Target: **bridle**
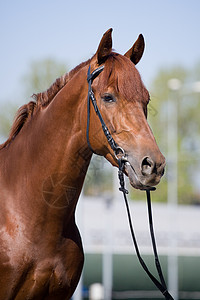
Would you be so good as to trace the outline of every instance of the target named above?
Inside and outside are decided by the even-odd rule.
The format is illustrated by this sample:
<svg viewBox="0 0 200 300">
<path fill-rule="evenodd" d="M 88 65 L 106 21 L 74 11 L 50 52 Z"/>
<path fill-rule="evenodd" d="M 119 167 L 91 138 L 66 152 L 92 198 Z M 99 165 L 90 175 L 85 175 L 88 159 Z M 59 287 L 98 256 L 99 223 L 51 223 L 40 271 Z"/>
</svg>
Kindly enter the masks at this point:
<svg viewBox="0 0 200 300">
<path fill-rule="evenodd" d="M 90 73 L 90 67 L 89 65 L 87 77 L 88 85 L 88 93 L 87 112 L 87 133 L 86 131 L 87 142 L 90 149 L 94 154 L 96 152 L 93 150 L 89 140 L 89 136 L 90 116 L 90 99 L 92 103 L 96 113 L 98 116 L 102 126 L 103 131 L 111 148 L 114 152 L 116 159 L 118 159 L 117 156 L 120 152 L 122 157 L 124 157 L 125 153 L 125 151 L 120 147 L 117 144 L 114 140 L 110 133 L 108 128 L 105 123 L 103 119 L 97 104 L 96 99 L 94 95 L 94 93 L 92 89 L 92 83 L 95 78 L 104 70 L 104 66 L 101 66 L 93 71 L 94 72 Z"/>
<path fill-rule="evenodd" d="M 155 263 L 160 280 L 160 281 L 150 272 L 146 264 L 142 258 L 140 252 L 135 235 L 131 217 L 128 201 L 126 196 L 128 192 L 125 187 L 124 175 L 123 171 L 126 163 L 126 155 L 124 149 L 119 146 L 118 145 L 113 138 L 108 128 L 105 123 L 98 107 L 96 99 L 94 93 L 92 89 L 92 83 L 95 78 L 104 70 L 104 66 L 102 65 L 91 73 L 90 72 L 91 69 L 89 65 L 87 76 L 88 86 L 87 116 L 87 128 L 86 132 L 87 142 L 90 149 L 94 154 L 95 152 L 90 143 L 89 138 L 90 116 L 90 100 L 92 103 L 95 111 L 101 123 L 103 131 L 110 146 L 113 151 L 116 158 L 118 162 L 118 167 L 119 169 L 118 174 L 120 186 L 119 190 L 122 191 L 124 198 L 127 211 L 128 219 L 132 238 L 135 248 L 137 256 L 141 265 L 145 271 L 152 281 L 161 292 L 166 300 L 174 300 L 168 291 L 164 278 L 158 256 L 154 232 L 153 223 L 151 204 L 150 190 L 155 190 L 155 188 L 150 188 L 146 189 L 147 203 L 148 208 L 149 224 L 154 255 Z"/>
</svg>

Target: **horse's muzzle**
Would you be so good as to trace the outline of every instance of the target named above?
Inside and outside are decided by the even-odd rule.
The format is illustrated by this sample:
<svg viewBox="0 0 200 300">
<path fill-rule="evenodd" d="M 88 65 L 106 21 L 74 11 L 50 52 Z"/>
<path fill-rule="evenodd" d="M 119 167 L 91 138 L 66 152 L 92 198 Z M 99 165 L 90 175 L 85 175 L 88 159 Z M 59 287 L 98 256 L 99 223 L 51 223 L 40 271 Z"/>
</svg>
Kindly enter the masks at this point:
<svg viewBox="0 0 200 300">
<path fill-rule="evenodd" d="M 125 170 L 129 178 L 131 184 L 134 188 L 144 190 L 144 189 L 148 189 L 148 187 L 152 187 L 157 185 L 160 181 L 161 177 L 164 175 L 165 165 L 165 161 L 164 156 L 160 162 L 155 162 L 151 157 L 147 156 L 142 159 L 140 164 L 134 164 L 130 159 L 126 162 L 125 166 Z"/>
</svg>

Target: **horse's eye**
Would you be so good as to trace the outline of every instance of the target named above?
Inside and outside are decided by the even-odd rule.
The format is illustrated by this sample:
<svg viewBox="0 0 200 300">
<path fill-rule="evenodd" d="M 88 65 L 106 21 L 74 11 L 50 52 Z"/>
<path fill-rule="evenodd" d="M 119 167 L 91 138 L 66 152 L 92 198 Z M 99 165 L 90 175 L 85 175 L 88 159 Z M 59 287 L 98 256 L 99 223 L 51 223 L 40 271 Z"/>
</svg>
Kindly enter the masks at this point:
<svg viewBox="0 0 200 300">
<path fill-rule="evenodd" d="M 110 102 L 108 103 L 115 102 L 116 101 L 114 96 L 111 94 L 104 94 L 102 98 L 104 102 Z"/>
</svg>

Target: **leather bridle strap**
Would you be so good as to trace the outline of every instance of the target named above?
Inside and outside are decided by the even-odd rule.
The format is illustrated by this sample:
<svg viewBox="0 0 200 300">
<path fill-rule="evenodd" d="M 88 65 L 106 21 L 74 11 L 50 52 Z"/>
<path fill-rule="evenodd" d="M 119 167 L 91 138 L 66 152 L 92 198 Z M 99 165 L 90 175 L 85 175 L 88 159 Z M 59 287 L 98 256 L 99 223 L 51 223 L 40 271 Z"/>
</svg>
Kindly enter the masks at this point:
<svg viewBox="0 0 200 300">
<path fill-rule="evenodd" d="M 117 144 L 114 140 L 110 133 L 108 128 L 105 123 L 98 107 L 92 88 L 92 83 L 95 78 L 103 71 L 104 67 L 105 66 L 101 66 L 93 71 L 94 72 L 90 73 L 90 67 L 89 65 L 87 77 L 88 85 L 88 92 L 87 111 L 87 129 L 86 133 L 87 141 L 89 147 L 92 152 L 95 153 L 90 143 L 89 137 L 90 117 L 90 99 L 92 103 L 95 111 L 101 123 L 103 131 L 111 148 L 114 152 L 114 153 L 116 157 L 119 152 L 123 155 L 124 154 L 124 150 L 120 147 Z"/>
<path fill-rule="evenodd" d="M 123 192 L 123 194 L 127 211 L 128 219 L 131 233 L 134 246 L 135 246 L 136 253 L 140 263 L 145 271 L 152 281 L 161 292 L 166 300 L 174 300 L 168 291 L 166 285 L 162 271 L 157 252 L 155 238 L 154 234 L 152 214 L 151 205 L 150 190 L 155 190 L 155 188 L 146 189 L 147 201 L 148 206 L 149 224 L 154 254 L 155 259 L 155 263 L 160 280 L 159 282 L 156 277 L 150 272 L 147 266 L 141 256 L 137 242 L 134 232 L 128 201 L 126 195 L 128 192 L 125 187 L 124 175 L 123 170 L 124 172 L 125 160 L 125 151 L 120 147 L 116 143 L 110 133 L 103 119 L 98 107 L 94 94 L 92 90 L 92 83 L 95 78 L 103 71 L 104 67 L 105 66 L 101 66 L 95 70 L 90 74 L 90 65 L 89 67 L 87 77 L 88 84 L 89 86 L 88 91 L 87 114 L 87 129 L 86 133 L 88 145 L 91 151 L 95 153 L 90 143 L 89 138 L 90 114 L 90 100 L 91 100 L 96 113 L 98 116 L 102 126 L 103 131 L 105 135 L 110 146 L 114 152 L 116 158 L 118 162 L 119 168 L 118 174 L 120 183 L 120 187 L 119 190 Z"/>
</svg>

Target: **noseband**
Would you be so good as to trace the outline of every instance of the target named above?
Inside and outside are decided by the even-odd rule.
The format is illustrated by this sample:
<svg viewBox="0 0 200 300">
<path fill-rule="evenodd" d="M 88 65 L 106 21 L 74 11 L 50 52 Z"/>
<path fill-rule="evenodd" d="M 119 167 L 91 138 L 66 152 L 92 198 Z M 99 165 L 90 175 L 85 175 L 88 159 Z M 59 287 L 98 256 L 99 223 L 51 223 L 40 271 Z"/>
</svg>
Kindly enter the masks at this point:
<svg viewBox="0 0 200 300">
<path fill-rule="evenodd" d="M 123 172 L 126 161 L 126 155 L 124 149 L 117 145 L 103 119 L 99 109 L 97 103 L 94 93 L 92 89 L 92 83 L 95 78 L 104 70 L 104 66 L 101 66 L 90 73 L 90 66 L 89 66 L 87 75 L 88 87 L 87 115 L 87 129 L 86 133 L 87 141 L 89 147 L 92 152 L 95 153 L 90 143 L 89 138 L 90 114 L 90 99 L 92 103 L 95 111 L 101 123 L 104 134 L 118 162 L 118 167 L 119 169 L 118 174 L 120 185 L 119 190 L 123 192 L 123 194 L 127 211 L 129 224 L 132 237 L 133 243 L 135 247 L 136 253 L 140 263 L 143 268 L 152 281 L 161 292 L 166 300 L 174 300 L 168 291 L 167 288 L 162 271 L 158 256 L 155 239 L 153 226 L 153 222 L 151 205 L 150 190 L 155 190 L 154 186 L 153 188 L 146 189 L 147 200 L 149 220 L 149 224 L 154 255 L 155 263 L 160 280 L 159 282 L 155 276 L 150 272 L 147 266 L 141 256 L 134 231 L 129 207 L 128 202 L 126 195 L 128 192 L 125 187 L 124 174 Z"/>
</svg>

